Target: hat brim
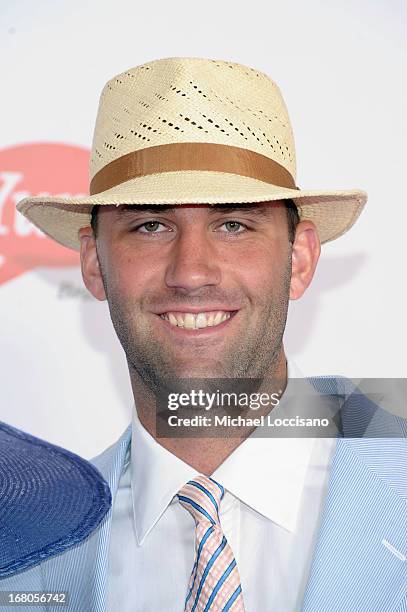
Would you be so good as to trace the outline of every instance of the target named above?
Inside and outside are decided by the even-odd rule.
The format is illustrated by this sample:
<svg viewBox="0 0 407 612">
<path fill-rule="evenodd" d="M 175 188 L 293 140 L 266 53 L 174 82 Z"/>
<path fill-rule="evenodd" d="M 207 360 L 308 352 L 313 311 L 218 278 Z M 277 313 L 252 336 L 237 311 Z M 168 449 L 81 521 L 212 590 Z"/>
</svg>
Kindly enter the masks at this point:
<svg viewBox="0 0 407 612">
<path fill-rule="evenodd" d="M 86 539 L 100 524 L 111 508 L 112 498 L 109 486 L 99 471 L 92 463 L 69 451 L 0 421 L 0 472 L 2 479 L 2 493 L 0 497 L 0 580 L 32 567 L 71 548 Z"/>
<path fill-rule="evenodd" d="M 195 171 L 163 172 L 135 178 L 103 192 L 90 196 L 68 198 L 55 196 L 51 197 L 38 196 L 25 198 L 18 203 L 17 208 L 20 212 L 47 235 L 62 245 L 79 251 L 80 247 L 78 232 L 80 228 L 90 225 L 91 210 L 94 205 L 147 204 L 223 204 L 273 201 L 283 199 L 293 199 L 298 208 L 301 220 L 306 219 L 314 221 L 322 244 L 339 237 L 351 228 L 359 216 L 367 200 L 367 193 L 361 190 L 297 190 L 278 187 L 253 178 L 228 173 L 193 170 Z"/>
</svg>

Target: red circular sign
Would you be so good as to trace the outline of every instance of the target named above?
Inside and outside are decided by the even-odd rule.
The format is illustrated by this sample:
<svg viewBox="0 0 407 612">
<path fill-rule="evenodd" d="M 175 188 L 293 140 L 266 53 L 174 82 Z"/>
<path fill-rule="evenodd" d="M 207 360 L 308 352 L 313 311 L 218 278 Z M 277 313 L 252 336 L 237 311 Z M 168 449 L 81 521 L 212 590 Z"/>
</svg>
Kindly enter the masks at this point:
<svg viewBox="0 0 407 612">
<path fill-rule="evenodd" d="M 67 197 L 84 195 L 88 193 L 88 180 L 89 150 L 73 145 L 50 143 L 33 143 L 7 148 L 0 151 L 0 284 L 5 282 L 39 266 L 58 267 L 79 265 L 79 256 L 78 252 L 63 246 L 46 236 L 20 213 L 16 209 L 16 204 L 24 197 L 42 195 L 55 195 Z"/>
</svg>

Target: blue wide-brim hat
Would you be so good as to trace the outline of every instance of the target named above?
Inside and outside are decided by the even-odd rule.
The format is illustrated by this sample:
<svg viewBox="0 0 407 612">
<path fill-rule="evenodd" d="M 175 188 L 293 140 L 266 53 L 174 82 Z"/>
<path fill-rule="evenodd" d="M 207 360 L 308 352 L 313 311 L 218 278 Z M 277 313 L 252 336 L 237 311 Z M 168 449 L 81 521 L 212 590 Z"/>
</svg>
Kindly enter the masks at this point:
<svg viewBox="0 0 407 612">
<path fill-rule="evenodd" d="M 111 507 L 111 493 L 108 485 L 100 473 L 90 462 L 67 450 L 35 437 L 0 421 L 0 579 L 35 565 L 70 548 L 87 538 L 99 525 Z"/>
</svg>

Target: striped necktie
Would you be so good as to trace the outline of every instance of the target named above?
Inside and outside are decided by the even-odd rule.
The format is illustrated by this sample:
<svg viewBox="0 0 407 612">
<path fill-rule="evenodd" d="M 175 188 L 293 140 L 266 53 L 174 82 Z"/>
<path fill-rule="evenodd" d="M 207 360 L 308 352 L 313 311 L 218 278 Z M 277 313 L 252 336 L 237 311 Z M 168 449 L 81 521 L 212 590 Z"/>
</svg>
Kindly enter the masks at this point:
<svg viewBox="0 0 407 612">
<path fill-rule="evenodd" d="M 194 479 L 187 482 L 180 490 L 177 495 L 181 505 L 191 514 L 195 522 L 195 562 L 191 573 L 185 603 L 185 612 L 244 612 L 244 606 L 239 574 L 234 556 L 220 525 L 219 514 L 220 503 L 225 491 L 223 487 L 211 478 L 198 474 Z"/>
</svg>

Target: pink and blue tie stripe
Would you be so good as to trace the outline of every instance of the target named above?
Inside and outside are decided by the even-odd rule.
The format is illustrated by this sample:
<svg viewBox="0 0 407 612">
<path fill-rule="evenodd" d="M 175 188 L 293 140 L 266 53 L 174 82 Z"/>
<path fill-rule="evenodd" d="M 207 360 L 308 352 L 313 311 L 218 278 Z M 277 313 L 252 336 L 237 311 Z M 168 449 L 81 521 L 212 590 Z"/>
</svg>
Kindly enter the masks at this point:
<svg viewBox="0 0 407 612">
<path fill-rule="evenodd" d="M 195 522 L 195 545 L 196 555 L 189 582 L 185 603 L 185 612 L 244 612 L 244 606 L 239 574 L 234 556 L 220 525 L 219 514 L 220 503 L 224 495 L 224 487 L 211 478 L 202 475 L 198 475 L 183 486 L 177 495 L 181 505 L 191 514 Z"/>
</svg>

